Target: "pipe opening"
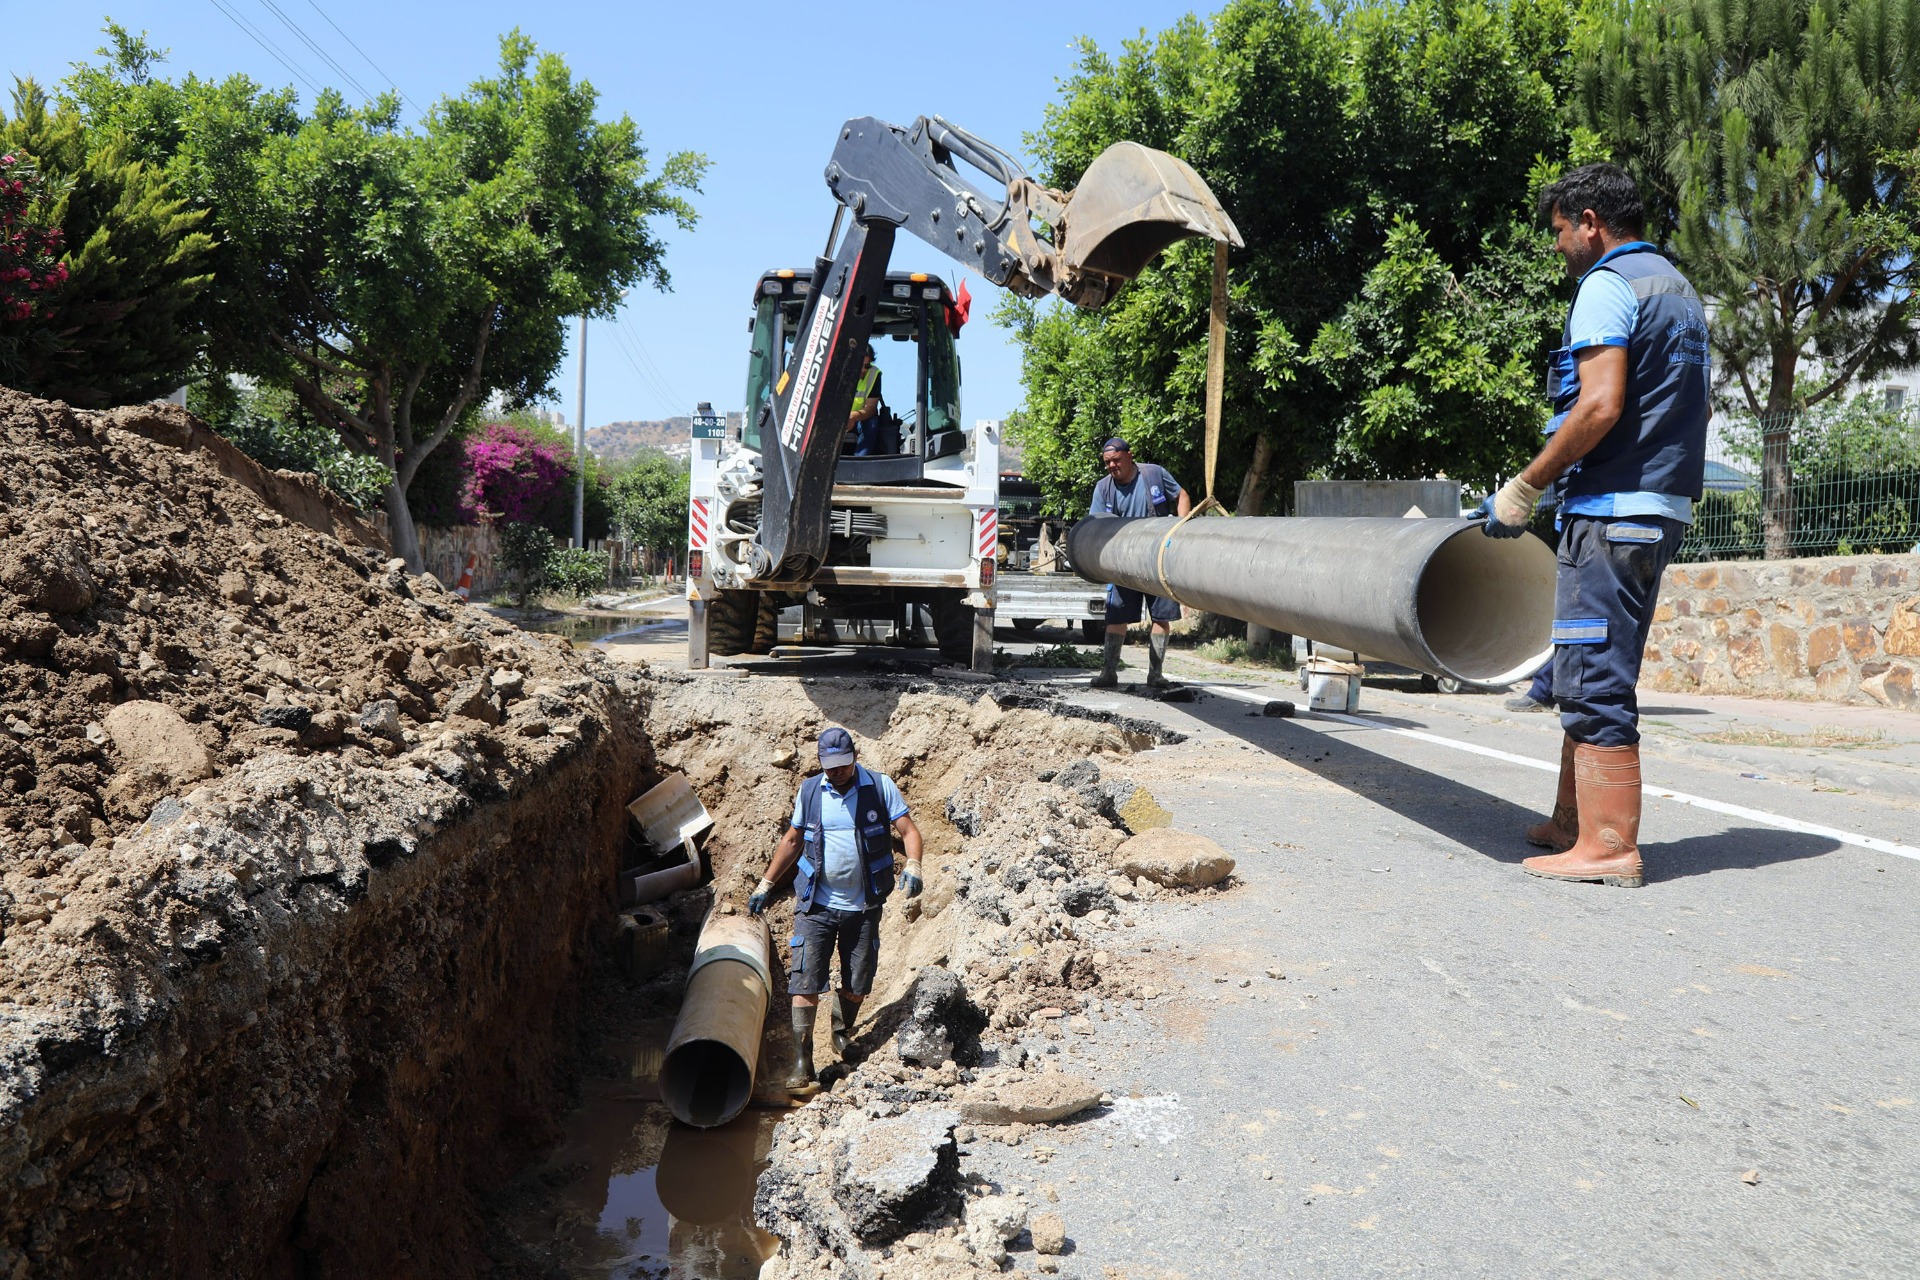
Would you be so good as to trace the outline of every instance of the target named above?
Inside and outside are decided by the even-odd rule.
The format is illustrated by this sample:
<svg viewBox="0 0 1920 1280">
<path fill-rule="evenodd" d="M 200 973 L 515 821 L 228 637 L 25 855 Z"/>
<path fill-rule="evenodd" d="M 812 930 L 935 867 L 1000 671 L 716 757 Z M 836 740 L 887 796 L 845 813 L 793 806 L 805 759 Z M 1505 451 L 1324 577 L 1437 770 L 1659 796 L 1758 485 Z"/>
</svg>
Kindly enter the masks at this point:
<svg viewBox="0 0 1920 1280">
<path fill-rule="evenodd" d="M 717 1040 L 691 1040 L 674 1047 L 665 1057 L 660 1076 L 661 1096 L 672 1113 L 685 1122 L 706 1128 L 723 1124 L 744 1109 L 752 1093 L 753 1073 L 736 1050 Z"/>
<path fill-rule="evenodd" d="M 1446 671 L 1466 681 L 1494 683 L 1520 678 L 1548 649 L 1552 627 L 1555 557 L 1539 539 L 1529 536 L 1508 540 L 1489 538 L 1468 523 L 1434 551 L 1422 568 L 1417 590 L 1417 613 L 1423 640 Z"/>
</svg>

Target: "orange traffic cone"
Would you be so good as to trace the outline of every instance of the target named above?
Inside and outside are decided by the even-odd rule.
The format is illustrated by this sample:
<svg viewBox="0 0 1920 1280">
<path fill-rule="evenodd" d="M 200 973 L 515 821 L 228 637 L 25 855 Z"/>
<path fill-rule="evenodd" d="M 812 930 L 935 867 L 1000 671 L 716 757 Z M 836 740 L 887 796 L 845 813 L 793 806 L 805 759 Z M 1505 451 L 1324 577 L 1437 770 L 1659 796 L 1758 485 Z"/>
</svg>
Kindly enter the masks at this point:
<svg viewBox="0 0 1920 1280">
<path fill-rule="evenodd" d="M 477 555 L 471 553 L 467 559 L 455 591 L 456 595 L 463 601 L 470 601 L 470 596 L 472 584 L 472 572 L 477 560 Z"/>
</svg>

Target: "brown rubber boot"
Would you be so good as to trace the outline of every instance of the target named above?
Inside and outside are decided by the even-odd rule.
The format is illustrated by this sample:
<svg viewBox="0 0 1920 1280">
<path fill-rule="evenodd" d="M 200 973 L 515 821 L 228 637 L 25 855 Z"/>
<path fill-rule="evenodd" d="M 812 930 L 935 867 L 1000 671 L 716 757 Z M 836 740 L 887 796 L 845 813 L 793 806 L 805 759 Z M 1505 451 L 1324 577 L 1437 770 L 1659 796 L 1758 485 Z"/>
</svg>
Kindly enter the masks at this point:
<svg viewBox="0 0 1920 1280">
<path fill-rule="evenodd" d="M 1527 873 L 1548 878 L 1601 883 L 1621 887 L 1642 887 L 1645 873 L 1637 845 L 1642 799 L 1639 746 L 1609 747 L 1580 744 L 1575 747 L 1574 769 L 1579 831 L 1577 842 L 1565 852 L 1528 858 L 1521 864 Z"/>
<path fill-rule="evenodd" d="M 1528 827 L 1523 834 L 1530 844 L 1562 853 L 1575 845 L 1579 835 L 1575 767 L 1575 744 L 1570 737 L 1563 737 L 1557 793 L 1551 816 L 1547 821 Z"/>
</svg>

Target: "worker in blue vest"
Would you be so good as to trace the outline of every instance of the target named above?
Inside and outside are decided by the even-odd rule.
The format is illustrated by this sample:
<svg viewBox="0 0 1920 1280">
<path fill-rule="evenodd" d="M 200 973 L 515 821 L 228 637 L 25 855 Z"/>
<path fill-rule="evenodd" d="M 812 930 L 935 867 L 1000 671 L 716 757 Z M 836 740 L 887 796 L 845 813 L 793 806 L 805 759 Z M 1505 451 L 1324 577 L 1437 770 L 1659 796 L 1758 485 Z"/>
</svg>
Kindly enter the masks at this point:
<svg viewBox="0 0 1920 1280">
<path fill-rule="evenodd" d="M 1102 445 L 1102 462 L 1107 474 L 1096 483 L 1090 504 L 1089 517 L 1150 518 L 1170 515 L 1187 516 L 1191 509 L 1191 497 L 1165 468 L 1153 463 L 1136 464 L 1127 441 L 1116 435 Z M 1127 630 L 1144 612 L 1149 623 L 1149 686 L 1164 687 L 1171 683 L 1161 671 L 1170 638 L 1171 623 L 1182 616 L 1179 602 L 1110 583 L 1106 589 L 1104 651 L 1102 667 L 1089 683 L 1096 688 L 1115 688 Z"/>
<path fill-rule="evenodd" d="M 1550 355 L 1548 390 L 1555 422 L 1549 440 L 1531 463 L 1482 505 L 1488 535 L 1517 538 L 1524 531 L 1542 492 L 1564 477 L 1553 638 L 1553 691 L 1565 732 L 1556 801 L 1550 819 L 1527 830 L 1527 840 L 1556 852 L 1524 860 L 1525 871 L 1549 878 L 1639 887 L 1645 876 L 1638 841 L 1642 793 L 1635 688 L 1663 571 L 1676 552 L 1703 489 L 1710 374 L 1707 321 L 1697 293 L 1667 258 L 1643 238 L 1643 206 L 1633 180 L 1616 165 L 1580 166 L 1543 190 L 1539 206 L 1577 288 L 1560 346 Z"/>
<path fill-rule="evenodd" d="M 820 772 L 807 778 L 799 789 L 790 823 L 748 904 L 751 915 L 763 915 L 771 891 L 797 863 L 789 981 L 796 1060 L 786 1083 L 791 1091 L 805 1090 L 814 1083 L 813 1037 L 821 995 L 828 989 L 830 960 L 838 951 L 840 982 L 832 1004 L 832 1036 L 835 1052 L 844 1056 L 860 1002 L 871 992 L 877 968 L 881 909 L 896 883 L 892 839 L 899 836 L 906 860 L 897 882 L 907 899 L 921 894 L 922 837 L 894 780 L 858 764 L 853 740 L 847 729 L 831 725 L 818 738 Z"/>
</svg>

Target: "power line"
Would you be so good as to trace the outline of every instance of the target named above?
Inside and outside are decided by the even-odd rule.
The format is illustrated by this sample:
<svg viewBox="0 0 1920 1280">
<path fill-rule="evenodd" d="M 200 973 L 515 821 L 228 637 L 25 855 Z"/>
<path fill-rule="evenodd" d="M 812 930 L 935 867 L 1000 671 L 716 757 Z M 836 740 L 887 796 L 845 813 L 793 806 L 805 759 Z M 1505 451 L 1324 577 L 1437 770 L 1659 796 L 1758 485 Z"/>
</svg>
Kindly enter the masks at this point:
<svg viewBox="0 0 1920 1280">
<path fill-rule="evenodd" d="M 667 388 L 676 392 L 675 400 L 678 402 L 677 390 L 652 358 L 646 347 L 641 341 L 636 333 L 628 333 L 641 358 Z M 624 320 L 621 324 L 624 328 Z"/>
<path fill-rule="evenodd" d="M 272 0 L 261 0 L 262 4 L 270 11 L 303 43 L 330 68 L 360 94 L 363 100 L 371 100 L 374 96 L 339 64 L 331 55 L 309 36 Z"/>
<path fill-rule="evenodd" d="M 209 0 L 213 5 L 274 58 L 311 92 L 317 96 L 320 91 L 314 85 L 311 79 L 274 45 L 272 41 L 257 30 L 236 12 L 228 9 L 222 0 Z"/>
<path fill-rule="evenodd" d="M 378 66 L 336 22 L 317 4 L 317 0 L 308 0 L 309 4 L 372 69 L 377 73 L 417 112 L 421 110 L 390 75 Z"/>
<path fill-rule="evenodd" d="M 625 333 L 623 325 L 617 323 L 607 328 L 614 337 L 615 344 L 640 380 L 644 388 L 667 407 L 667 416 L 673 416 L 673 406 L 680 403 L 675 395 L 663 385 L 660 379 L 646 368 L 635 355 L 630 336 Z"/>
</svg>

